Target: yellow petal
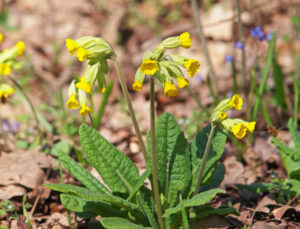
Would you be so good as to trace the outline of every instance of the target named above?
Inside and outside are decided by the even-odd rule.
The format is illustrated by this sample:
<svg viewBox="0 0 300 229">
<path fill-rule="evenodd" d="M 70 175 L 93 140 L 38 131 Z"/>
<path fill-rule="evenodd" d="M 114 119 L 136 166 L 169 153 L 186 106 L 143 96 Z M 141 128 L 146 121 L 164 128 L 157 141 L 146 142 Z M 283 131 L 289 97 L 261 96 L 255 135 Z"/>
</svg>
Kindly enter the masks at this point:
<svg viewBox="0 0 300 229">
<path fill-rule="evenodd" d="M 191 46 L 192 42 L 190 36 L 191 35 L 187 32 L 185 32 L 179 35 L 180 45 L 185 48 L 189 48 Z"/>
<path fill-rule="evenodd" d="M 146 75 L 153 75 L 159 70 L 158 66 L 157 61 L 148 59 L 147 60 L 143 60 L 143 61 L 140 67 L 141 71 Z"/>
</svg>

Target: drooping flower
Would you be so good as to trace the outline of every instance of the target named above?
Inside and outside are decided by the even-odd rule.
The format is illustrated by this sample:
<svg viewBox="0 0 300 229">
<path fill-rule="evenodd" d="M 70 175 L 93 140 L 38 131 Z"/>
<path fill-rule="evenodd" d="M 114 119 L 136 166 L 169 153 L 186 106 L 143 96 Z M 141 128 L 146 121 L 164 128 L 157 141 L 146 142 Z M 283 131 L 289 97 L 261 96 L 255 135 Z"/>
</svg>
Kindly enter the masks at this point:
<svg viewBox="0 0 300 229">
<path fill-rule="evenodd" d="M 81 107 L 80 111 L 80 115 L 84 116 L 90 113 L 91 111 L 90 106 L 89 108 L 86 104 L 82 104 Z"/>
<path fill-rule="evenodd" d="M 164 87 L 164 93 L 169 97 L 173 97 L 177 96 L 178 92 L 178 91 L 175 85 L 171 82 L 165 82 Z"/>
<path fill-rule="evenodd" d="M 232 132 L 236 138 L 241 139 L 246 135 L 247 131 L 247 126 L 245 124 L 241 123 L 238 123 L 232 126 Z"/>
<path fill-rule="evenodd" d="M 256 122 L 254 121 L 250 122 L 247 124 L 247 127 L 248 131 L 252 133 L 254 131 L 256 124 Z"/>
<path fill-rule="evenodd" d="M 10 85 L 6 84 L 1 84 L 0 87 L 0 98 L 1 100 L 5 99 L 4 100 L 8 98 L 8 96 L 12 95 L 14 92 L 14 90 Z"/>
<path fill-rule="evenodd" d="M 194 77 L 198 71 L 200 66 L 200 64 L 197 60 L 193 59 L 189 59 L 185 61 L 184 62 L 184 66 L 188 73 L 189 78 L 190 77 Z"/>
<path fill-rule="evenodd" d="M 79 46 L 77 42 L 69 38 L 68 37 L 65 41 L 65 44 L 70 54 L 73 55 L 77 50 Z"/>
<path fill-rule="evenodd" d="M 189 85 L 189 81 L 183 77 L 178 77 L 176 78 L 177 82 L 179 88 L 183 88 Z"/>
<path fill-rule="evenodd" d="M 24 42 L 22 41 L 18 41 L 16 45 L 17 49 L 18 56 L 22 56 L 26 48 L 26 46 Z"/>
<path fill-rule="evenodd" d="M 223 120 L 227 118 L 227 116 L 226 112 L 219 112 L 218 115 L 219 120 Z"/>
<path fill-rule="evenodd" d="M 140 80 L 136 80 L 132 85 L 133 90 L 138 91 L 142 90 L 142 86 L 143 86 L 141 81 Z"/>
<path fill-rule="evenodd" d="M 75 94 L 72 94 L 68 99 L 67 103 L 67 107 L 69 110 L 78 109 L 80 108 L 80 106 L 79 102 L 76 98 Z"/>
<path fill-rule="evenodd" d="M 230 99 L 229 105 L 233 108 L 237 110 L 241 110 L 242 108 L 243 103 L 243 99 L 237 94 L 233 95 L 233 96 L 231 100 Z"/>
<path fill-rule="evenodd" d="M 80 81 L 76 83 L 76 87 L 90 94 L 92 90 L 92 87 L 90 83 L 86 81 L 85 77 L 83 75 L 80 79 Z"/>
<path fill-rule="evenodd" d="M 190 47 L 192 43 L 192 39 L 191 41 L 190 34 L 187 32 L 185 32 L 179 35 L 180 45 L 184 48 L 190 48 Z"/>
<path fill-rule="evenodd" d="M 11 69 L 9 64 L 4 63 L 0 63 L 0 75 L 5 75 L 6 76 L 10 74 L 11 73 Z"/>
<path fill-rule="evenodd" d="M 148 75 L 154 75 L 159 69 L 157 61 L 155 60 L 145 59 L 147 60 L 143 60 L 142 65 L 141 63 L 140 70 L 141 70 L 143 74 Z"/>
<path fill-rule="evenodd" d="M 0 43 L 2 43 L 4 38 L 4 36 L 1 32 L 0 34 Z"/>
</svg>

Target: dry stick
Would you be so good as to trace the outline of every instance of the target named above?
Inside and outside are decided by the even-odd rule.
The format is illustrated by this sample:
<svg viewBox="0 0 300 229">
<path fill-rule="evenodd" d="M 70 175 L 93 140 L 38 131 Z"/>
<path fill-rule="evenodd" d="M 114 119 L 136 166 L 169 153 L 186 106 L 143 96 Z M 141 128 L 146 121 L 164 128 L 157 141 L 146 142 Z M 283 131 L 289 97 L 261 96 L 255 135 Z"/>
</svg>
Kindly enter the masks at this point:
<svg viewBox="0 0 300 229">
<path fill-rule="evenodd" d="M 205 35 L 204 34 L 200 15 L 198 10 L 198 6 L 196 0 L 190 0 L 190 1 L 192 5 L 194 18 L 198 34 L 200 38 L 204 51 L 205 56 L 209 67 L 209 77 L 211 77 L 211 80 L 216 97 L 218 98 L 219 91 L 218 87 L 217 80 L 213 65 L 211 59 L 206 41 Z"/>
<path fill-rule="evenodd" d="M 145 162 L 147 160 L 147 156 L 146 149 L 140 130 L 133 108 L 129 94 L 126 84 L 125 80 L 121 71 L 119 63 L 114 55 L 113 60 L 113 62 L 115 66 L 119 79 L 124 96 L 127 103 L 130 115 L 134 126 L 135 130 L 139 143 L 141 149 L 144 157 Z"/>
<path fill-rule="evenodd" d="M 154 82 L 154 78 L 150 76 L 150 97 L 151 125 L 151 130 L 152 160 L 152 177 L 153 175 L 152 183 L 154 196 L 157 207 L 157 216 L 159 223 L 160 229 L 164 229 L 164 225 L 162 217 L 162 213 L 160 200 L 159 193 L 158 181 L 157 170 L 156 146 L 155 135 L 155 99 Z"/>
<path fill-rule="evenodd" d="M 27 101 L 33 114 L 37 127 L 40 139 L 41 141 L 42 139 L 42 132 L 40 128 L 40 123 L 39 121 L 37 112 L 31 101 L 25 92 L 22 87 L 13 77 L 9 77 L 9 78 L 13 83 L 20 91 L 23 95 Z"/>
<path fill-rule="evenodd" d="M 246 57 L 245 50 L 245 46 L 244 44 L 244 48 L 241 49 L 242 55 L 242 87 L 244 91 L 245 96 L 247 96 L 247 86 L 246 79 L 247 81 L 246 72 Z M 243 44 L 245 43 L 245 38 L 242 21 L 241 20 L 241 15 L 240 0 L 235 0 L 237 10 L 238 14 L 238 21 L 239 27 L 240 39 Z"/>
</svg>

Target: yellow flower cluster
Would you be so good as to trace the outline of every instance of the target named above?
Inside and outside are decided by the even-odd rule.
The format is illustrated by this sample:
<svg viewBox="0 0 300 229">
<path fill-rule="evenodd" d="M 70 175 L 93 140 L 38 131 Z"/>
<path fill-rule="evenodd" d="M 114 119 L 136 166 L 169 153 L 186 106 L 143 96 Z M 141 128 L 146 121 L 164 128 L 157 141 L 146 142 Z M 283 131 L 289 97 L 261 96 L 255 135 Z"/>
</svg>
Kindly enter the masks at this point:
<svg viewBox="0 0 300 229">
<path fill-rule="evenodd" d="M 5 80 L 2 76 L 9 76 L 11 73 L 12 69 L 14 69 L 19 68 L 22 64 L 23 63 L 17 61 L 17 57 L 21 56 L 25 53 L 26 46 L 23 41 L 19 41 L 12 47 L 4 50 L 0 52 L 0 99 L 2 103 L 6 102 L 7 98 L 14 93 L 14 89 L 8 84 L 2 82 Z M 4 38 L 3 34 L 0 33 L 0 42 L 1 44 Z"/>
<path fill-rule="evenodd" d="M 154 77 L 164 86 L 164 92 L 167 96 L 172 97 L 177 96 L 178 90 L 174 82 L 176 81 L 179 88 L 183 88 L 189 85 L 189 81 L 185 78 L 182 69 L 185 69 L 189 77 L 194 77 L 198 71 L 200 66 L 199 62 L 197 60 L 185 58 L 185 57 L 177 55 L 164 55 L 164 51 L 167 49 L 171 49 L 181 47 L 186 48 L 190 48 L 192 43 L 189 33 L 185 32 L 177 36 L 171 37 L 164 40 L 152 51 L 147 51 L 144 55 L 143 60 L 136 73 L 134 82 L 132 85 L 133 90 L 138 91 L 142 89 L 143 82 L 146 75 Z"/>
<path fill-rule="evenodd" d="M 72 81 L 69 87 L 69 97 L 67 103 L 67 108 L 71 110 L 80 108 L 80 115 L 86 115 L 91 112 L 91 108 L 87 104 L 86 98 L 86 94 L 91 94 L 93 90 L 93 85 L 97 84 L 98 88 L 98 92 L 105 93 L 106 89 L 106 75 L 109 71 L 107 60 L 114 55 L 113 51 L 111 47 L 104 39 L 90 36 L 85 36 L 75 40 L 68 38 L 65 41 L 66 46 L 70 54 L 73 55 L 75 54 L 80 62 L 87 61 L 87 67 L 83 75 L 78 81 Z"/>
<path fill-rule="evenodd" d="M 221 124 L 225 131 L 231 132 L 236 138 L 241 139 L 246 135 L 247 131 L 251 133 L 254 131 L 256 123 L 255 121 L 251 122 L 248 122 L 241 119 L 233 119 L 227 118 L 226 110 L 227 111 L 231 109 L 241 110 L 243 105 L 243 99 L 237 94 L 236 94 L 230 99 L 225 99 L 218 104 L 213 113 L 211 118 L 212 122 L 216 122 Z"/>
</svg>

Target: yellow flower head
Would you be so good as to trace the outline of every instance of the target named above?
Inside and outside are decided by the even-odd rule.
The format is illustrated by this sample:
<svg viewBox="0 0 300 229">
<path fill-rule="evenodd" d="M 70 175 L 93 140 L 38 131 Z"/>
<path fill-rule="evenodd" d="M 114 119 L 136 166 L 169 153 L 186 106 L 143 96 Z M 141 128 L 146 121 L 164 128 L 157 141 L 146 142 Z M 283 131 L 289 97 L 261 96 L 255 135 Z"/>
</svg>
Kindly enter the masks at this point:
<svg viewBox="0 0 300 229">
<path fill-rule="evenodd" d="M 140 67 L 140 68 L 143 74 L 144 73 L 146 75 L 153 75 L 159 70 L 157 61 L 155 60 L 146 59 L 145 61 L 144 59 Z"/>
<path fill-rule="evenodd" d="M 256 123 L 254 120 L 253 122 L 249 122 L 247 126 L 248 131 L 251 133 L 254 131 Z"/>
<path fill-rule="evenodd" d="M 76 83 L 76 87 L 86 92 L 87 93 L 91 93 L 92 89 L 92 88 L 90 83 L 86 81 L 84 76 L 83 75 L 80 79 L 80 81 Z"/>
<path fill-rule="evenodd" d="M 179 35 L 180 45 L 184 48 L 190 48 L 190 47 L 192 43 L 190 36 L 191 35 L 187 32 L 185 32 Z"/>
<path fill-rule="evenodd" d="M 229 105 L 233 108 L 237 110 L 241 110 L 242 108 L 243 103 L 243 99 L 237 94 L 233 95 L 233 96 L 230 102 L 229 101 Z"/>
<path fill-rule="evenodd" d="M 0 35 L 0 43 L 2 43 L 4 36 L 1 32 Z"/>
<path fill-rule="evenodd" d="M 22 56 L 26 48 L 26 46 L 24 42 L 22 41 L 18 41 L 16 45 L 18 52 L 18 56 Z"/>
<path fill-rule="evenodd" d="M 9 85 L 7 84 L 4 84 L 0 85 L 0 99 L 7 99 L 10 94 L 11 96 L 14 92 L 14 89 Z"/>
<path fill-rule="evenodd" d="M 6 76 L 10 74 L 11 70 L 10 65 L 4 63 L 0 63 L 0 75 L 5 75 Z"/>
<path fill-rule="evenodd" d="M 235 137 L 239 139 L 242 139 L 246 134 L 247 130 L 247 126 L 243 123 L 238 123 L 234 125 L 233 125 L 231 130 Z"/>
<path fill-rule="evenodd" d="M 65 44 L 70 54 L 73 55 L 75 53 L 79 46 L 77 42 L 69 38 L 68 37 L 65 41 Z"/>
<path fill-rule="evenodd" d="M 80 111 L 80 115 L 84 116 L 85 115 L 89 114 L 91 110 L 87 105 L 83 104 L 82 105 Z"/>
<path fill-rule="evenodd" d="M 189 81 L 183 77 L 178 77 L 177 79 L 176 77 L 177 83 L 179 88 L 183 88 L 189 85 Z"/>
<path fill-rule="evenodd" d="M 224 112 L 219 112 L 218 115 L 219 120 L 224 120 L 227 116 L 228 115 Z"/>
<path fill-rule="evenodd" d="M 79 47 L 81 48 L 78 48 L 76 52 L 78 60 L 82 62 L 86 60 L 88 57 L 89 52 L 88 51 L 87 49 L 83 48 Z"/>
<path fill-rule="evenodd" d="M 176 87 L 173 83 L 169 82 L 166 82 L 164 86 L 164 93 L 169 97 L 173 97 L 177 96 L 178 92 L 177 88 Z"/>
<path fill-rule="evenodd" d="M 184 61 L 184 66 L 188 73 L 188 76 L 193 77 L 195 76 L 199 69 L 200 65 L 200 64 L 197 60 L 191 59 L 187 59 L 189 60 Z"/>
<path fill-rule="evenodd" d="M 104 94 L 106 92 L 106 88 L 104 87 L 100 89 L 99 88 L 99 92 L 102 94 Z"/>
<path fill-rule="evenodd" d="M 138 91 L 142 90 L 143 85 L 141 81 L 140 80 L 136 80 L 132 85 L 133 90 Z"/>
<path fill-rule="evenodd" d="M 77 99 L 76 98 L 75 94 L 72 94 L 68 99 L 67 104 L 67 108 L 70 110 L 75 109 L 79 109 L 80 107 L 80 105 Z"/>
</svg>

